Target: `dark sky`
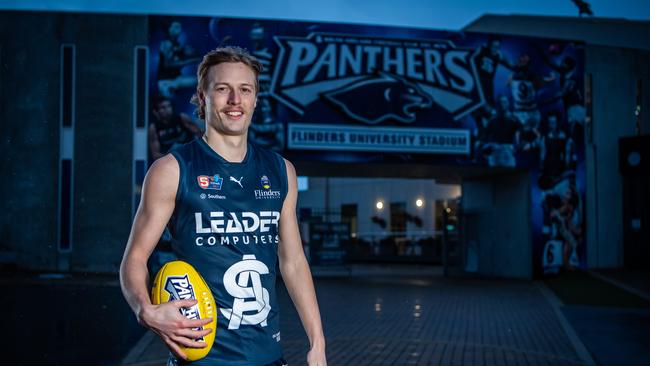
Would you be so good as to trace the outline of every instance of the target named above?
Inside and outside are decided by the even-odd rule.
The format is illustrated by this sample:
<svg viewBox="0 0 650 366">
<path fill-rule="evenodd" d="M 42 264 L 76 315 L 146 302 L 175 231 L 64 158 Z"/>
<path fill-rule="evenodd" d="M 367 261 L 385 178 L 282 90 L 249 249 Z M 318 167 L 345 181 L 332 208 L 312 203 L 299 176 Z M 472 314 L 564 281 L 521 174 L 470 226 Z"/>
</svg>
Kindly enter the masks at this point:
<svg viewBox="0 0 650 366">
<path fill-rule="evenodd" d="M 577 7 L 569 0 L 457 0 L 453 1 L 431 0 L 323 0 L 319 1 L 305 0 L 237 0 L 233 1 L 205 0 L 160 0 L 152 1 L 130 0 L 52 0 L 48 1 L 28 0 L 0 0 L 0 9 L 44 10 L 59 11 L 127 13 L 227 16 L 254 18 L 288 19 L 403 26 L 441 29 L 458 30 L 485 13 L 502 14 L 519 14 L 565 16 L 578 16 Z M 650 20 L 650 0 L 588 0 L 596 16 L 611 18 L 625 18 L 633 20 Z"/>
</svg>

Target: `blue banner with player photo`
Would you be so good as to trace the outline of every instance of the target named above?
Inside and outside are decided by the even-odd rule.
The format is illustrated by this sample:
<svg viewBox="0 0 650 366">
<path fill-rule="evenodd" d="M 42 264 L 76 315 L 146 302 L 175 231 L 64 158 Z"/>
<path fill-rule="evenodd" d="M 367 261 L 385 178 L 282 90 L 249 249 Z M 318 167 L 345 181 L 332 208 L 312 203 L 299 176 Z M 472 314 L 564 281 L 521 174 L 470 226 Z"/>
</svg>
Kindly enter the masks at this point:
<svg viewBox="0 0 650 366">
<path fill-rule="evenodd" d="M 586 258 L 584 239 L 584 120 L 583 92 L 584 49 L 581 43 L 524 37 L 346 24 L 224 18 L 149 16 L 150 74 L 150 98 L 152 105 L 150 136 L 159 136 L 161 148 L 172 148 L 175 137 L 190 138 L 199 134 L 195 127 L 202 125 L 189 102 L 196 88 L 196 68 L 202 55 L 218 46 L 235 45 L 246 48 L 263 63 L 256 111 L 249 131 L 250 139 L 263 147 L 277 150 L 290 159 L 350 163 L 413 163 L 437 165 L 471 165 L 528 168 L 532 179 L 534 261 L 536 274 L 557 272 L 562 267 L 584 266 Z M 159 115 L 168 116 L 166 123 L 160 122 Z"/>
</svg>

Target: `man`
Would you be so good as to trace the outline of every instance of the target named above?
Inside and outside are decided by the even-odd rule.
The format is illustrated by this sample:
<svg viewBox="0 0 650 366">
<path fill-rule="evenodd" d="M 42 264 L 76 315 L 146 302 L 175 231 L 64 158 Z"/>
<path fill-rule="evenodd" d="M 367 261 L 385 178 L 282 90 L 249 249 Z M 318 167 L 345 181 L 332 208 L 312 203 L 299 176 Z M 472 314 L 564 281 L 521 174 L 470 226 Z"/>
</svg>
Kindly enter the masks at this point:
<svg viewBox="0 0 650 366">
<path fill-rule="evenodd" d="M 278 151 L 284 149 L 284 131 L 283 124 L 275 119 L 273 115 L 274 106 L 270 96 L 271 73 L 273 57 L 267 46 L 265 29 L 261 24 L 256 22 L 250 27 L 249 36 L 252 45 L 251 52 L 263 66 L 264 70 L 260 73 L 259 82 L 258 104 L 249 131 L 249 138 L 258 145 L 264 148 Z"/>
<path fill-rule="evenodd" d="M 540 144 L 540 161 L 541 175 L 539 179 L 539 183 L 542 188 L 546 189 L 556 181 L 567 169 L 570 165 L 573 140 L 560 128 L 558 120 L 560 115 L 558 111 L 553 111 L 546 116 L 548 124 L 546 133 L 541 137 Z"/>
<path fill-rule="evenodd" d="M 539 90 L 543 85 L 552 81 L 552 78 L 542 78 L 535 74 L 531 66 L 531 57 L 527 54 L 522 54 L 514 68 L 514 72 L 510 77 L 508 83 L 510 87 L 514 106 L 513 114 L 523 127 L 528 123 L 532 123 L 534 128 L 537 129 L 541 121 L 541 114 L 538 105 L 538 98 Z"/>
<path fill-rule="evenodd" d="M 527 167 L 537 166 L 540 157 L 539 148 L 540 140 L 541 136 L 537 128 L 537 121 L 533 118 L 529 118 L 525 123 L 515 134 L 515 147 L 517 154 L 517 161 L 520 166 L 529 166 Z"/>
<path fill-rule="evenodd" d="M 510 69 L 514 67 L 510 61 L 502 54 L 500 49 L 501 45 L 501 41 L 499 37 L 491 36 L 488 40 L 486 45 L 481 46 L 477 51 L 475 59 L 475 65 L 478 71 L 485 102 L 491 107 L 495 104 L 494 96 L 494 80 L 497 69 L 500 64 Z"/>
<path fill-rule="evenodd" d="M 158 75 L 158 90 L 161 95 L 170 97 L 179 89 L 193 87 L 196 83 L 196 78 L 191 75 L 184 75 L 181 70 L 186 66 L 195 64 L 201 60 L 192 46 L 184 44 L 181 40 L 182 32 L 181 22 L 173 21 L 168 28 L 168 38 L 161 41 L 159 52 Z"/>
<path fill-rule="evenodd" d="M 191 141 L 195 138 L 201 138 L 202 132 L 199 127 L 193 122 L 189 116 L 183 113 L 175 113 L 170 99 L 163 96 L 154 98 L 152 105 L 152 112 L 155 119 L 149 126 L 148 131 L 148 143 L 150 154 L 153 161 L 167 154 L 171 149 Z"/>
<path fill-rule="evenodd" d="M 498 107 L 489 122 L 485 136 L 485 141 L 481 144 L 486 153 L 488 151 L 487 161 L 489 166 L 501 166 L 516 167 L 516 162 L 514 155 L 514 148 L 515 136 L 520 127 L 519 123 L 515 120 L 510 109 L 510 103 L 508 97 L 504 95 L 500 95 L 498 99 L 499 101 Z"/>
<path fill-rule="evenodd" d="M 149 170 L 143 186 L 142 200 L 136 216 L 120 270 L 122 290 L 140 323 L 157 333 L 182 363 L 185 356 L 179 347 L 205 347 L 206 343 L 194 341 L 210 331 L 191 329 L 207 324 L 211 319 L 192 321 L 181 316 L 178 308 L 192 306 L 196 301 L 175 301 L 155 306 L 151 304 L 148 293 L 147 259 L 168 221 L 173 237 L 172 245 L 177 256 L 193 265 L 209 284 L 219 308 L 215 342 L 207 357 L 193 363 L 197 365 L 283 365 L 275 284 L 277 262 L 285 284 L 301 319 L 310 343 L 307 361 L 308 365 L 326 365 L 325 344 L 317 301 L 309 268 L 302 249 L 296 215 L 297 183 L 295 170 L 292 164 L 273 152 L 267 151 L 247 142 L 248 130 L 256 103 L 260 63 L 245 51 L 236 47 L 225 47 L 209 52 L 199 66 L 197 92 L 193 98 L 200 116 L 206 122 L 206 131 L 202 139 L 198 139 L 157 160 Z"/>
<path fill-rule="evenodd" d="M 576 143 L 581 145 L 584 138 L 584 124 L 586 117 L 586 110 L 584 106 L 584 99 L 577 80 L 576 60 L 569 56 L 564 57 L 559 63 L 553 62 L 545 53 L 540 52 L 544 59 L 546 64 L 554 70 L 555 74 L 559 76 L 560 91 L 556 93 L 553 97 L 544 103 L 549 104 L 561 99 L 567 123 L 566 130 L 567 135 Z M 571 164 L 571 168 L 575 168 L 575 160 L 577 160 L 577 156 L 571 156 L 572 160 Z"/>
</svg>

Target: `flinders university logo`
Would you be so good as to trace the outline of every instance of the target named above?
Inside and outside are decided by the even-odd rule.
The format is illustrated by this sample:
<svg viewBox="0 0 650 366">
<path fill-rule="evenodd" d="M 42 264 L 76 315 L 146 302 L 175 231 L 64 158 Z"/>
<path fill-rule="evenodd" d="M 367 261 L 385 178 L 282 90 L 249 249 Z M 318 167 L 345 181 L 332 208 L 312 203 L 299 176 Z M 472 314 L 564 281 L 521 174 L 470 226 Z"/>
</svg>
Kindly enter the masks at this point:
<svg viewBox="0 0 650 366">
<path fill-rule="evenodd" d="M 266 175 L 263 175 L 261 178 L 261 184 L 263 188 L 267 190 L 271 188 L 269 179 L 268 178 Z"/>
<path fill-rule="evenodd" d="M 474 54 L 473 49 L 456 47 L 450 40 L 410 40 L 327 33 L 313 33 L 305 37 L 276 36 L 275 40 L 280 50 L 271 83 L 271 94 L 285 105 L 302 114 L 311 103 L 324 99 L 341 109 L 348 117 L 368 125 L 375 125 L 389 119 L 407 124 L 415 121 L 417 111 L 434 107 L 443 108 L 457 120 L 480 106 L 484 102 L 473 60 Z"/>
<path fill-rule="evenodd" d="M 269 178 L 264 174 L 260 179 L 261 185 L 263 189 L 258 189 L 254 190 L 254 194 L 256 199 L 277 199 L 281 198 L 281 194 L 279 190 L 271 190 L 271 186 Z"/>
</svg>

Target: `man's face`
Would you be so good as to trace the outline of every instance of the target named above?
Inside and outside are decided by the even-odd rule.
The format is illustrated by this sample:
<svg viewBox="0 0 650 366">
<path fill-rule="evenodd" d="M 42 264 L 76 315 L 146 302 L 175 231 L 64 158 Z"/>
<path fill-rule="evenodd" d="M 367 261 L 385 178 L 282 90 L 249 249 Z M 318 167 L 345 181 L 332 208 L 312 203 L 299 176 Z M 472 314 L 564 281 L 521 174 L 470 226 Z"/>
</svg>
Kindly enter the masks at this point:
<svg viewBox="0 0 650 366">
<path fill-rule="evenodd" d="M 493 54 L 498 52 L 500 48 L 500 41 L 496 40 L 492 40 L 489 45 L 490 50 Z"/>
<path fill-rule="evenodd" d="M 205 106 L 205 114 L 207 125 L 215 129 L 220 133 L 226 135 L 245 135 L 250 124 L 256 103 L 255 75 L 252 69 L 243 63 L 221 63 L 210 68 L 207 75 L 208 84 L 206 90 L 203 91 L 201 98 Z"/>
<path fill-rule="evenodd" d="M 522 55 L 521 55 L 518 61 L 519 66 L 522 67 L 527 67 L 530 61 L 530 58 L 528 54 L 524 54 Z"/>
<path fill-rule="evenodd" d="M 499 104 L 502 111 L 508 111 L 509 109 L 509 102 L 508 97 L 504 96 L 501 96 L 499 99 Z"/>
<path fill-rule="evenodd" d="M 557 127 L 557 118 L 554 116 L 549 116 L 548 119 L 548 125 L 550 130 L 555 130 Z"/>
<path fill-rule="evenodd" d="M 170 119 L 173 113 L 173 109 L 170 101 L 166 100 L 161 101 L 163 102 L 158 103 L 157 107 L 155 108 L 154 113 L 157 118 L 162 121 L 166 121 Z"/>
<path fill-rule="evenodd" d="M 180 23 L 178 22 L 173 22 L 170 26 L 168 30 L 169 34 L 172 38 L 175 38 L 179 36 L 182 30 L 182 27 Z"/>
</svg>

